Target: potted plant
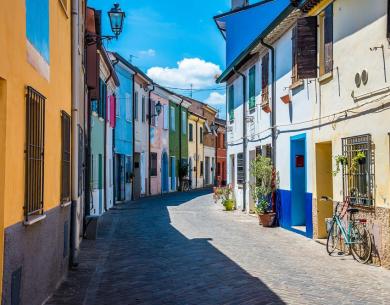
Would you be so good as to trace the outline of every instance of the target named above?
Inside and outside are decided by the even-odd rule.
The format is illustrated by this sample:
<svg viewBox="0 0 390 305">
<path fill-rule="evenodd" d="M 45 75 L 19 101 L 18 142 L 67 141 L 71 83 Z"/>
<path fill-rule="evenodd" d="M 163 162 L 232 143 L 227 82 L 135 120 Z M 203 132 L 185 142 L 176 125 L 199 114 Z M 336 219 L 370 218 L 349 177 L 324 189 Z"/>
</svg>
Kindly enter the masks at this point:
<svg viewBox="0 0 390 305">
<path fill-rule="evenodd" d="M 250 171 L 251 175 L 255 178 L 256 184 L 250 185 L 252 192 L 252 197 L 256 203 L 255 210 L 258 216 L 259 220 L 259 224 L 261 224 L 265 227 L 270 227 L 273 225 L 276 215 L 272 210 L 270 202 L 273 193 L 277 187 L 277 174 L 275 171 L 271 162 L 271 159 L 263 156 L 258 156 L 255 160 L 251 162 Z"/>
<path fill-rule="evenodd" d="M 263 111 L 267 113 L 270 113 L 271 111 L 271 109 L 269 103 L 267 102 L 268 103 L 263 103 L 261 106 Z"/>
<path fill-rule="evenodd" d="M 337 155 L 336 157 L 335 155 L 336 168 L 333 172 L 334 177 L 335 176 L 340 172 L 341 168 L 341 166 L 346 166 L 348 164 L 348 160 L 346 156 L 342 155 Z"/>
<path fill-rule="evenodd" d="M 290 95 L 289 93 L 285 95 L 280 97 L 280 98 L 284 104 L 289 104 L 291 101 Z"/>
<path fill-rule="evenodd" d="M 233 198 L 233 191 L 231 187 L 229 186 L 227 187 L 221 188 L 221 195 L 222 203 L 225 208 L 226 211 L 233 211 L 235 208 L 235 201 Z"/>
</svg>

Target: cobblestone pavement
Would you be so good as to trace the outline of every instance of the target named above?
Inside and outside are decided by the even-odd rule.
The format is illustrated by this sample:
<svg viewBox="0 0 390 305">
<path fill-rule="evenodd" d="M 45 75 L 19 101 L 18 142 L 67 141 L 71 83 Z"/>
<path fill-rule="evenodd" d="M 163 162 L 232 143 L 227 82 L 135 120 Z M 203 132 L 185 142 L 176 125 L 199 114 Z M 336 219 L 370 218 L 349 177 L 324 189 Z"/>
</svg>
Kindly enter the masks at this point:
<svg viewBox="0 0 390 305">
<path fill-rule="evenodd" d="M 225 212 L 220 205 L 213 203 L 212 196 L 205 191 L 171 194 L 161 198 L 146 199 L 116 207 L 102 218 L 98 241 L 83 241 L 79 269 L 70 272 L 68 278 L 46 305 L 100 305 L 167 304 L 171 305 L 231 304 L 390 304 L 390 271 L 377 267 L 359 264 L 350 257 L 328 257 L 324 246 L 298 235 L 279 228 L 263 228 L 258 225 L 256 218 L 236 212 Z"/>
</svg>

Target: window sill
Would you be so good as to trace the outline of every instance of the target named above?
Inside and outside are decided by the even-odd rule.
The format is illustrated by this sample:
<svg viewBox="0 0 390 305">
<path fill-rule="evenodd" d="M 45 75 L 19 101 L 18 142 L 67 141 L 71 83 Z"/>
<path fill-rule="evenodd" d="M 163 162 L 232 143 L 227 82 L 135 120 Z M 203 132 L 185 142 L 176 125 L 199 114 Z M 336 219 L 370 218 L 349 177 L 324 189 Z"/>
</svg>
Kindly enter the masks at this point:
<svg viewBox="0 0 390 305">
<path fill-rule="evenodd" d="M 22 223 L 26 226 L 30 226 L 38 222 L 43 221 L 46 217 L 47 215 L 45 214 L 41 214 L 43 215 L 38 215 L 32 216 L 28 219 L 30 220 L 26 220 Z"/>
<path fill-rule="evenodd" d="M 320 84 L 324 84 L 328 82 L 333 79 L 333 72 L 330 72 L 326 73 L 321 76 L 320 76 L 318 80 Z"/>
<path fill-rule="evenodd" d="M 61 208 L 65 208 L 71 205 L 71 201 L 65 201 L 67 202 L 62 202 L 60 205 Z"/>
<path fill-rule="evenodd" d="M 303 80 L 299 80 L 294 82 L 289 86 L 290 90 L 293 90 L 298 88 L 302 86 L 303 86 L 304 82 Z"/>
</svg>

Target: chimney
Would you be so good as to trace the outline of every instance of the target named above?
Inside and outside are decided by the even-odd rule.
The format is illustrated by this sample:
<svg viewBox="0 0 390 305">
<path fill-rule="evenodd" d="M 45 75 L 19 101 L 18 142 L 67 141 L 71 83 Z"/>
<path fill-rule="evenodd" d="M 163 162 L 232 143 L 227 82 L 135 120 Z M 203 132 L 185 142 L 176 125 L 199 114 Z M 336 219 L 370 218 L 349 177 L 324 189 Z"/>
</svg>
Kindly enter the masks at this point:
<svg viewBox="0 0 390 305">
<path fill-rule="evenodd" d="M 248 0 L 231 0 L 231 11 L 236 10 L 249 5 Z"/>
</svg>

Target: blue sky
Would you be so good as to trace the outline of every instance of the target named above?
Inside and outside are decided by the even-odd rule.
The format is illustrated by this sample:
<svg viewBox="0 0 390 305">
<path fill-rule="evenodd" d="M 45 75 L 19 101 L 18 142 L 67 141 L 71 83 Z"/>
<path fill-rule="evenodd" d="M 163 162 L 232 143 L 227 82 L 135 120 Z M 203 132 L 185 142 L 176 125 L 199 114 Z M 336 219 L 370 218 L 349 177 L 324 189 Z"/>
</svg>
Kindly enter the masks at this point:
<svg viewBox="0 0 390 305">
<path fill-rule="evenodd" d="M 127 59 L 133 54 L 132 62 L 156 81 L 170 87 L 189 88 L 192 82 L 194 87 L 208 90 L 221 86 L 214 83 L 213 79 L 214 75 L 220 73 L 225 67 L 225 43 L 213 20 L 213 16 L 230 10 L 230 0 L 166 0 L 162 1 L 152 0 L 117 0 L 126 14 L 124 29 L 118 40 L 109 42 L 107 48 L 118 52 Z M 222 90 L 210 91 L 194 91 L 193 97 L 200 100 L 207 101 L 215 107 L 219 109 L 224 118 L 224 87 Z M 107 12 L 111 8 L 114 1 L 100 0 L 89 0 L 87 5 L 102 10 L 103 28 L 103 34 L 111 34 Z"/>
</svg>

